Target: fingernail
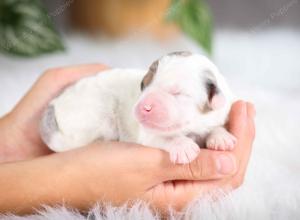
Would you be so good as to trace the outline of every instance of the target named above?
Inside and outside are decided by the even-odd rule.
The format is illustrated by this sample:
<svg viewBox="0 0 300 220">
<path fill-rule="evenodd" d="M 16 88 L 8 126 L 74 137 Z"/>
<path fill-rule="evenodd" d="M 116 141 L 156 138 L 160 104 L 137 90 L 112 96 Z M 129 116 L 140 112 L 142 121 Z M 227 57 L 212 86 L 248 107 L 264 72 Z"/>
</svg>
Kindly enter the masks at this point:
<svg viewBox="0 0 300 220">
<path fill-rule="evenodd" d="M 234 172 L 236 168 L 235 160 L 231 157 L 227 155 L 222 154 L 220 155 L 219 155 L 216 161 L 217 168 L 219 173 L 225 175 L 230 174 Z"/>
</svg>

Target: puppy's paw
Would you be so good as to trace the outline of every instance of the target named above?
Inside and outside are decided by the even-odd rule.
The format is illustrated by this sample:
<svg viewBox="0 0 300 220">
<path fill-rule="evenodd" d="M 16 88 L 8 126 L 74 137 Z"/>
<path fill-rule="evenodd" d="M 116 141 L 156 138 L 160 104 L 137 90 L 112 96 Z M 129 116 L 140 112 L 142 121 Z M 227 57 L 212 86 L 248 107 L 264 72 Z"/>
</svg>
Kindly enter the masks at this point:
<svg viewBox="0 0 300 220">
<path fill-rule="evenodd" d="M 223 129 L 211 133 L 208 137 L 206 141 L 206 147 L 210 149 L 217 150 L 233 150 L 235 145 L 237 141 L 237 139 L 231 134 L 224 129 L 223 131 Z"/>
<path fill-rule="evenodd" d="M 183 137 L 185 138 L 180 138 L 173 140 L 170 144 L 168 148 L 170 150 L 168 150 L 170 154 L 170 160 L 174 163 L 185 164 L 189 163 L 195 159 L 198 155 L 200 151 L 200 149 L 198 145 L 191 139 L 187 138 Z"/>
</svg>

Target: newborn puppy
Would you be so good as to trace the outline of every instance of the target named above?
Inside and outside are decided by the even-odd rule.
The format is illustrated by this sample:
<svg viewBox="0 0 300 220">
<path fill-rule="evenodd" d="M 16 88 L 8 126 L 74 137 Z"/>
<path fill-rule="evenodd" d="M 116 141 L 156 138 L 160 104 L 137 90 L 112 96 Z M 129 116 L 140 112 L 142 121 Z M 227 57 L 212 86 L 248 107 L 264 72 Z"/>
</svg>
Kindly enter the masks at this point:
<svg viewBox="0 0 300 220">
<path fill-rule="evenodd" d="M 112 69 L 102 72 L 95 76 L 84 78 L 68 88 L 59 96 L 51 101 L 41 120 L 41 136 L 45 143 L 54 151 L 63 151 L 86 145 L 96 140 L 113 140 L 135 142 L 148 146 L 160 148 L 169 152 L 171 161 L 175 163 L 188 163 L 195 159 L 200 151 L 199 145 L 216 150 L 232 150 L 237 140 L 224 127 L 233 100 L 233 96 L 225 81 L 213 63 L 203 56 L 186 52 L 174 52 L 163 57 L 153 63 L 147 72 L 142 70 Z"/>
</svg>

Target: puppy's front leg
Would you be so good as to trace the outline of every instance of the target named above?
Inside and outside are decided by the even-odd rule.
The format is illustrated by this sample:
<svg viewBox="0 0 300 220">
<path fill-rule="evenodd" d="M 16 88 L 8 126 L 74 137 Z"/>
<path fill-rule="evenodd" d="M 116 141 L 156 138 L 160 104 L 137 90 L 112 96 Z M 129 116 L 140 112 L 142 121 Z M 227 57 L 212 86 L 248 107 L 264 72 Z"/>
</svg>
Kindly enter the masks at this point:
<svg viewBox="0 0 300 220">
<path fill-rule="evenodd" d="M 155 135 L 151 135 L 143 132 L 141 132 L 139 137 L 139 141 L 138 142 L 144 145 L 162 149 L 170 153 L 170 159 L 173 163 L 177 163 L 184 164 L 189 163 L 195 159 L 198 155 L 200 151 L 200 147 L 190 138 L 182 135 L 180 136 L 168 137 L 164 137 Z"/>
<path fill-rule="evenodd" d="M 198 155 L 200 151 L 200 148 L 192 139 L 185 136 L 177 136 L 179 137 L 175 137 L 168 142 L 166 146 L 166 150 L 169 152 L 170 156 L 170 160 L 174 163 L 186 164 L 189 163 L 195 159 Z"/>
<path fill-rule="evenodd" d="M 208 136 L 206 140 L 206 147 L 210 149 L 217 150 L 233 150 L 234 147 L 236 143 L 237 139 L 223 127 L 216 127 L 216 128 L 212 130 L 212 131 Z"/>
</svg>

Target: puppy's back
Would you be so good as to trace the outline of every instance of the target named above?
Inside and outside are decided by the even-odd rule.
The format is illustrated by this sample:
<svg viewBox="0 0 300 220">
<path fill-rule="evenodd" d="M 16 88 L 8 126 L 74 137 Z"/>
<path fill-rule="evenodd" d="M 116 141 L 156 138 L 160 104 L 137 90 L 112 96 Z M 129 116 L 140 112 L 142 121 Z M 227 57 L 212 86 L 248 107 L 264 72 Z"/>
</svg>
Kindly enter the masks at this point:
<svg viewBox="0 0 300 220">
<path fill-rule="evenodd" d="M 137 132 L 131 130 L 136 128 L 128 120 L 129 114 L 135 101 L 139 95 L 139 91 L 140 82 L 144 74 L 143 70 L 123 69 L 110 69 L 93 76 L 82 79 L 73 85 L 65 89 L 63 93 L 51 101 L 43 115 L 40 128 L 42 138 L 47 145 L 54 151 L 63 151 L 82 146 L 92 142 L 97 139 L 108 140 L 119 140 L 121 135 L 123 139 L 132 139 L 131 135 Z M 129 129 L 129 132 L 125 132 Z"/>
</svg>

